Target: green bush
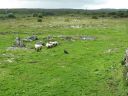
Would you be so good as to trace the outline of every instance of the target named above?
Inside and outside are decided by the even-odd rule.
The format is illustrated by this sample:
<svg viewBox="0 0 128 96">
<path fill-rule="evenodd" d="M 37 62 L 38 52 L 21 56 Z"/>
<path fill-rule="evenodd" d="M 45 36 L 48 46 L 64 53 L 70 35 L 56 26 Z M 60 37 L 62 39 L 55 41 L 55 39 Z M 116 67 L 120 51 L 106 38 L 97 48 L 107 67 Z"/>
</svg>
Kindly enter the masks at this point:
<svg viewBox="0 0 128 96">
<path fill-rule="evenodd" d="M 119 18 L 119 16 L 115 15 L 111 17 L 115 18 Z"/>
<path fill-rule="evenodd" d="M 92 19 L 98 19 L 98 17 L 96 16 L 92 16 Z"/>
<path fill-rule="evenodd" d="M 5 20 L 6 19 L 5 16 L 0 16 L 0 20 Z"/>
<path fill-rule="evenodd" d="M 7 16 L 7 18 L 16 18 L 16 16 L 12 13 L 8 13 Z"/>
<path fill-rule="evenodd" d="M 42 22 L 42 20 L 43 19 L 39 18 L 38 17 L 37 22 Z"/>
<path fill-rule="evenodd" d="M 100 17 L 104 18 L 105 16 L 106 18 L 106 14 L 101 14 Z"/>
<path fill-rule="evenodd" d="M 68 22 L 71 20 L 68 18 L 67 18 L 63 21 Z"/>
<path fill-rule="evenodd" d="M 40 12 L 38 15 L 39 18 L 42 18 L 43 16 Z"/>
<path fill-rule="evenodd" d="M 37 17 L 39 15 L 37 13 L 33 13 L 32 15 L 33 17 Z"/>
</svg>

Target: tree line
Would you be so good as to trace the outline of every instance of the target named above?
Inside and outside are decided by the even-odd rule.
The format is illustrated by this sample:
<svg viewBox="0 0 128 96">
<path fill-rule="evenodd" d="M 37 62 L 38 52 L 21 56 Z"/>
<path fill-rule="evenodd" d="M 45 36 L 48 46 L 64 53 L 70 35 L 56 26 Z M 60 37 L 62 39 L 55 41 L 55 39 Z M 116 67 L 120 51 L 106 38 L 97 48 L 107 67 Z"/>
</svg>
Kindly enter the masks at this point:
<svg viewBox="0 0 128 96">
<path fill-rule="evenodd" d="M 16 18 L 18 16 L 24 16 L 33 17 L 37 17 L 42 18 L 44 16 L 60 16 L 64 15 L 75 16 L 90 16 L 95 19 L 97 19 L 101 17 L 104 18 L 102 17 L 106 18 L 105 17 L 122 18 L 127 18 L 128 16 L 128 9 L 103 9 L 95 10 L 79 9 L 0 9 L 0 18 Z"/>
</svg>

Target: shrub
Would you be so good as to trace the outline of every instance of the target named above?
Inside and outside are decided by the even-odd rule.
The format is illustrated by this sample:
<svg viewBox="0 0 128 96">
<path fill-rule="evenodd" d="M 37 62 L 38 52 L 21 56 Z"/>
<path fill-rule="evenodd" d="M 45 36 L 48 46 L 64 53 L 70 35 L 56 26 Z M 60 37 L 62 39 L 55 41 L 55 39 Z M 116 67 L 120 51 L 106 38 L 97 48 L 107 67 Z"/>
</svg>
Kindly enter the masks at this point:
<svg viewBox="0 0 128 96">
<path fill-rule="evenodd" d="M 100 17 L 106 17 L 106 15 L 105 14 L 101 14 Z"/>
<path fill-rule="evenodd" d="M 38 22 L 42 22 L 42 19 L 38 18 L 37 21 Z"/>
<path fill-rule="evenodd" d="M 5 20 L 5 16 L 0 16 L 1 21 L 2 20 Z"/>
<path fill-rule="evenodd" d="M 39 13 L 38 16 L 40 18 L 42 18 L 43 17 L 41 13 Z"/>
<path fill-rule="evenodd" d="M 109 15 L 116 15 L 118 13 L 114 12 L 110 12 L 110 13 L 107 14 Z"/>
<path fill-rule="evenodd" d="M 123 12 L 119 12 L 118 15 L 120 17 L 124 17 L 124 13 Z"/>
<path fill-rule="evenodd" d="M 115 15 L 111 17 L 115 18 L 119 18 L 119 16 Z"/>
<path fill-rule="evenodd" d="M 71 20 L 68 18 L 67 18 L 63 21 L 68 22 Z"/>
<path fill-rule="evenodd" d="M 37 17 L 39 15 L 37 13 L 33 13 L 32 15 L 33 17 Z"/>
<path fill-rule="evenodd" d="M 16 18 L 16 16 L 12 13 L 8 13 L 7 16 L 7 18 Z"/>
<path fill-rule="evenodd" d="M 92 16 L 92 19 L 98 19 L 98 17 L 96 16 Z"/>
</svg>

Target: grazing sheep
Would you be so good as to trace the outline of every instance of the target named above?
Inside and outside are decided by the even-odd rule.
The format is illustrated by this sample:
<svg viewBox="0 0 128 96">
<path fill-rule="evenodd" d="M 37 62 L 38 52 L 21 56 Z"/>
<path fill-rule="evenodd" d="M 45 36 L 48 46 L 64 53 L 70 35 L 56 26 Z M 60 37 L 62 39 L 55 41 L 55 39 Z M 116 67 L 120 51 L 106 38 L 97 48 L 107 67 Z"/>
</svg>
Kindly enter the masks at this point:
<svg viewBox="0 0 128 96">
<path fill-rule="evenodd" d="M 48 48 L 52 48 L 53 46 L 54 45 L 50 43 L 46 43 L 46 47 Z"/>
<path fill-rule="evenodd" d="M 35 45 L 35 49 L 37 52 L 41 50 L 43 45 L 43 44 L 39 42 L 40 43 L 36 43 Z"/>
<path fill-rule="evenodd" d="M 54 46 L 57 46 L 59 43 L 56 41 L 52 42 L 48 42 Z"/>
<path fill-rule="evenodd" d="M 52 42 L 46 43 L 46 47 L 49 48 L 51 48 L 57 46 L 59 43 L 56 41 Z"/>
</svg>

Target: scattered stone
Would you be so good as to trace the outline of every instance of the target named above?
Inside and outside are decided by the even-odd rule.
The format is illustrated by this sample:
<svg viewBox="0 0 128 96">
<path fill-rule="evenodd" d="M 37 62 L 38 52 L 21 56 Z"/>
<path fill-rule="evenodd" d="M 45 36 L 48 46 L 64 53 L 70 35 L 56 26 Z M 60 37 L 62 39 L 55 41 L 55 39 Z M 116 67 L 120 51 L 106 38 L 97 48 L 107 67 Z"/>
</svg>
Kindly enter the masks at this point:
<svg viewBox="0 0 128 96">
<path fill-rule="evenodd" d="M 10 59 L 6 60 L 6 61 L 10 63 L 14 62 Z"/>
<path fill-rule="evenodd" d="M 25 47 L 25 45 L 21 39 L 20 37 L 16 37 L 16 38 L 15 42 L 13 46 L 16 47 Z"/>
<path fill-rule="evenodd" d="M 109 49 L 104 52 L 105 53 L 109 53 L 118 52 L 118 48 L 112 48 L 114 49 Z"/>
<path fill-rule="evenodd" d="M 6 56 L 6 54 L 1 54 L 4 56 Z"/>
<path fill-rule="evenodd" d="M 7 57 L 14 57 L 14 55 L 12 54 L 2 54 L 2 56 Z"/>
<path fill-rule="evenodd" d="M 34 64 L 38 64 L 39 61 L 30 61 L 27 63 Z"/>
<path fill-rule="evenodd" d="M 73 25 L 69 27 L 73 28 L 81 28 L 83 26 L 77 25 Z"/>
<path fill-rule="evenodd" d="M 65 35 L 51 36 L 50 35 L 48 36 L 43 38 L 43 40 L 51 41 L 58 38 L 59 39 L 71 41 L 80 40 L 96 40 L 96 37 L 90 36 L 84 36 L 70 35 Z"/>
<path fill-rule="evenodd" d="M 45 43 L 41 41 L 35 43 L 38 44 L 45 46 Z"/>
<path fill-rule="evenodd" d="M 20 47 L 9 47 L 8 46 L 7 51 L 12 50 L 16 50 L 20 49 L 21 51 L 21 49 L 26 50 L 28 48 L 22 47 L 18 48 Z"/>
<path fill-rule="evenodd" d="M 37 36 L 33 36 L 35 35 L 31 36 L 30 36 L 22 40 L 28 42 L 29 42 L 33 41 L 38 40 Z"/>
<path fill-rule="evenodd" d="M 49 41 L 53 39 L 53 36 L 49 35 L 45 38 L 47 38 L 47 41 Z"/>
<path fill-rule="evenodd" d="M 18 48 L 16 47 L 9 47 L 8 46 L 7 51 L 12 50 L 16 50 Z"/>
<path fill-rule="evenodd" d="M 80 39 L 83 40 L 95 40 L 97 38 L 90 36 L 81 36 Z"/>
</svg>

